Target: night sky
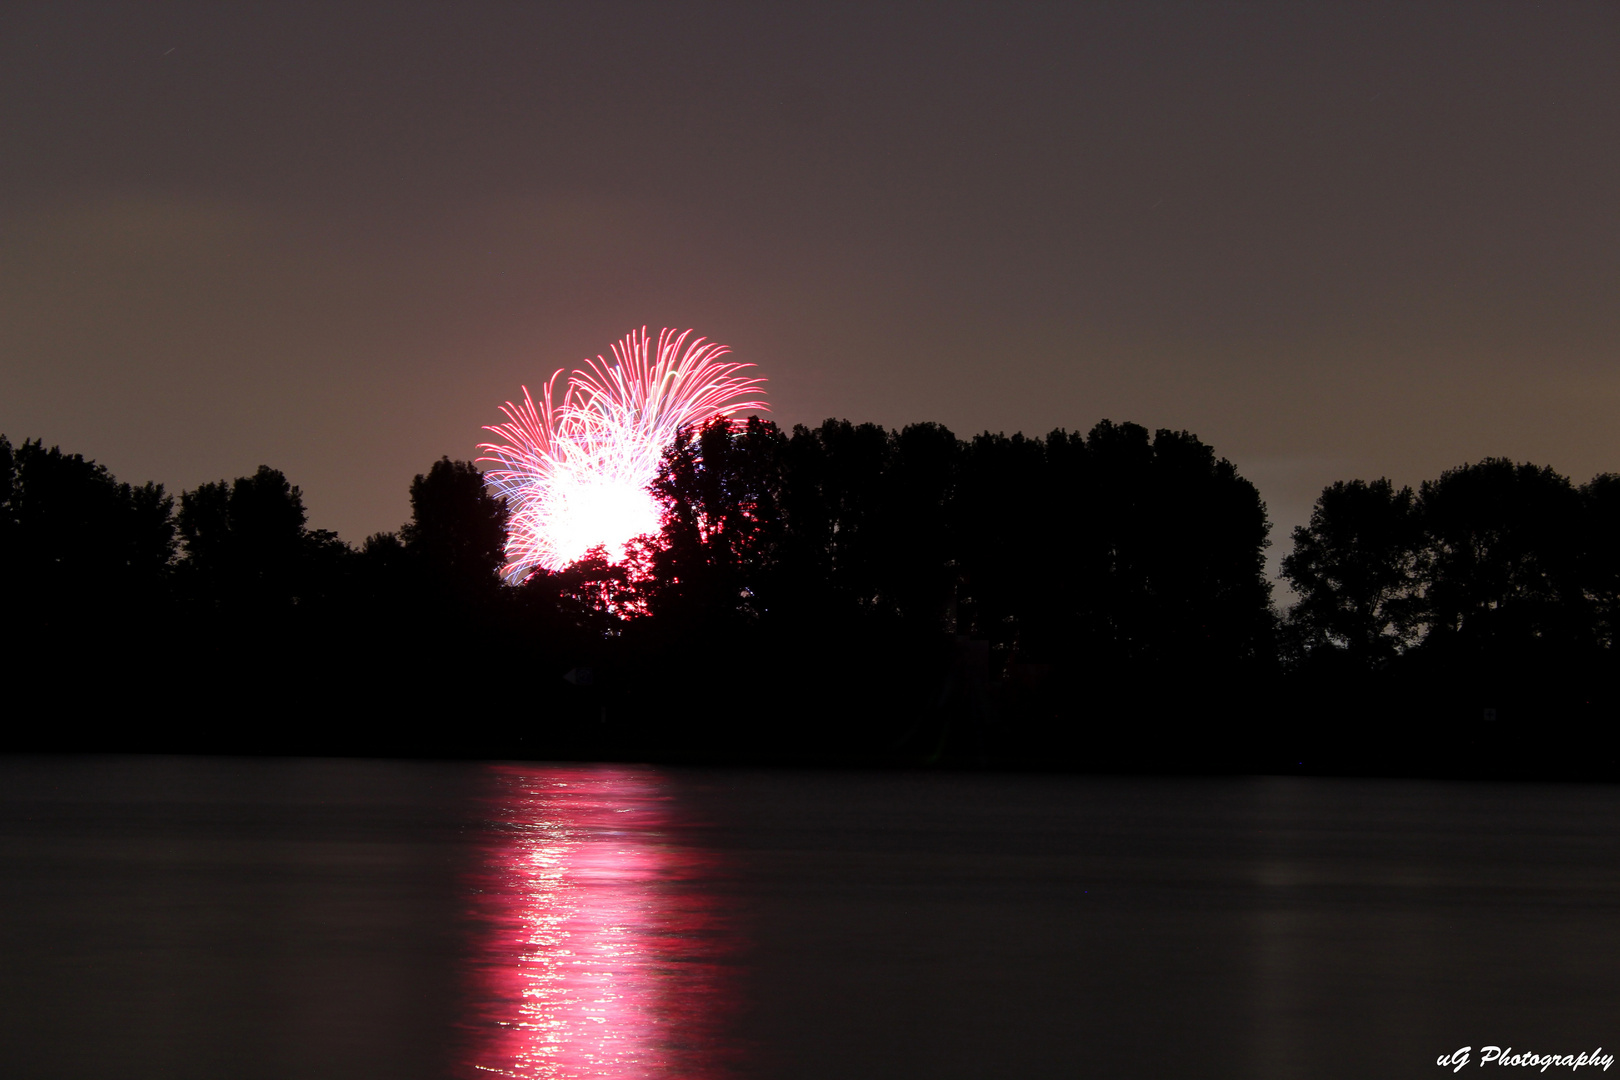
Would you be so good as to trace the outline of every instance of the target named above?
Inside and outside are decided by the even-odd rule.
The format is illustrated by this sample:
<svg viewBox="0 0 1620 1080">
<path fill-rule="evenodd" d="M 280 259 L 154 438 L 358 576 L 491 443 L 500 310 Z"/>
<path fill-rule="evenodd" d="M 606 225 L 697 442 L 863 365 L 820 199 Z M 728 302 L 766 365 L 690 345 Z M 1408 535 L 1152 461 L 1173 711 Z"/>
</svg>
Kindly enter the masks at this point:
<svg viewBox="0 0 1620 1080">
<path fill-rule="evenodd" d="M 779 422 L 935 420 L 958 432 L 1087 429 L 1102 417 L 1194 431 L 1258 483 L 1283 546 L 1323 483 L 1356 476 L 1412 483 L 1491 454 L 1549 464 L 1580 482 L 1620 461 L 1620 4 L 1377 4 L 747 5 L 170 5 L 72 6 L 0 8 L 0 431 L 86 453 L 127 481 L 160 480 L 173 491 L 273 464 L 303 488 L 312 523 L 355 541 L 406 519 L 408 481 L 442 454 L 469 459 L 501 402 L 640 325 L 693 327 L 761 366 Z"/>
</svg>

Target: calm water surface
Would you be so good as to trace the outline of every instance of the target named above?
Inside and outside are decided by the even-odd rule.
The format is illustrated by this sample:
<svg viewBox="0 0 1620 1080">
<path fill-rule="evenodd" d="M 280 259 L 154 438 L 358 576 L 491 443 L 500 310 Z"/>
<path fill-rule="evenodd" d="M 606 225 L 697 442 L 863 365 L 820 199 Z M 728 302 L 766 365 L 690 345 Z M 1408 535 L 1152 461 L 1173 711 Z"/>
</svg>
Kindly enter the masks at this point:
<svg viewBox="0 0 1620 1080">
<path fill-rule="evenodd" d="M 644 768 L 131 758 L 0 760 L 0 1076 L 23 1078 L 515 1077 L 582 1078 L 1384 1077 L 1452 1075 L 1435 1058 L 1465 1044 L 1577 1053 L 1620 1040 L 1620 792 L 1606 788 L 1270 779 L 1205 781 L 984 776 L 672 771 Z"/>
</svg>

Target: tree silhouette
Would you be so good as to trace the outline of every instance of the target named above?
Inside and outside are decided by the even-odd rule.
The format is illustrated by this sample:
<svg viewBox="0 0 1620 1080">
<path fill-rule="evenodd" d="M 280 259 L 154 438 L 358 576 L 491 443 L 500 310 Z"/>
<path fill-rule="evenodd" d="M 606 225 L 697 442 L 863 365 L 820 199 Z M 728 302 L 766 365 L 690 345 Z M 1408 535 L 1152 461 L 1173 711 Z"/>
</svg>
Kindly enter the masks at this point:
<svg viewBox="0 0 1620 1080">
<path fill-rule="evenodd" d="M 471 462 L 440 458 L 425 475 L 417 474 L 410 488 L 412 519 L 399 530 L 404 550 L 423 583 L 440 601 L 473 606 L 489 602 L 499 588 L 508 513 L 505 500 L 488 493 L 481 471 Z"/>
<path fill-rule="evenodd" d="M 88 613 L 162 603 L 168 566 L 175 552 L 172 501 L 161 486 L 149 483 L 138 487 L 116 481 L 104 466 L 34 440 L 15 447 L 0 435 L 0 542 L 6 591 L 14 612 L 24 611 L 50 625 L 80 623 Z"/>
<path fill-rule="evenodd" d="M 894 438 L 883 488 L 884 496 L 876 518 L 880 600 L 918 630 L 945 632 L 948 613 L 956 592 L 957 570 L 953 556 L 956 542 L 954 512 L 961 448 L 952 431 L 936 423 L 906 425 Z"/>
<path fill-rule="evenodd" d="M 212 718 L 211 724 L 94 729 L 97 748 L 604 756 L 707 761 L 965 762 L 1168 769 L 1313 767 L 1382 772 L 1484 771 L 1504 762 L 1517 774 L 1586 772 L 1620 774 L 1613 716 L 1620 707 L 1620 475 L 1600 475 L 1578 489 L 1552 469 L 1494 458 L 1450 470 L 1414 491 L 1383 479 L 1329 484 L 1281 567 L 1299 595 L 1278 635 L 1263 563 L 1269 524 L 1256 488 L 1191 433 L 1103 421 L 1082 434 L 957 436 L 935 423 L 894 430 L 837 420 L 785 433 L 758 417 L 688 429 L 667 449 L 652 491 L 664 514 L 660 533 L 634 541 L 620 564 L 601 551 L 508 588 L 499 579 L 507 512 L 473 464 L 442 458 L 411 483 L 411 521 L 354 549 L 308 523 L 300 490 L 273 468 L 168 497 L 160 486 L 122 484 L 92 460 L 0 436 L 0 647 L 13 686 L 62 688 L 111 717 L 131 690 L 164 675 L 171 715 Z M 12 726 L 10 747 L 79 745 L 42 727 Z M 402 716 L 452 714 L 477 690 L 476 723 L 401 724 Z"/>
<path fill-rule="evenodd" d="M 1620 642 L 1620 474 L 1600 474 L 1580 489 L 1583 505 L 1583 519 L 1579 542 L 1580 575 L 1584 597 L 1591 610 L 1595 643 L 1612 652 Z"/>
<path fill-rule="evenodd" d="M 211 608 L 233 612 L 283 610 L 314 599 L 322 592 L 322 565 L 342 557 L 342 547 L 331 532 L 308 532 L 301 491 L 279 471 L 262 464 L 252 476 L 204 484 L 182 495 L 178 523 L 186 554 L 178 569 L 183 590 L 190 599 Z"/>
<path fill-rule="evenodd" d="M 161 685 L 159 664 L 172 637 L 168 603 L 168 573 L 174 550 L 173 502 L 159 485 L 118 483 L 104 466 L 31 439 L 16 446 L 0 435 L 0 628 L 0 709 L 7 710 L 7 723 L 0 726 L 0 746 L 7 748 L 118 749 L 97 718 L 120 715 L 129 701 L 149 700 Z"/>
<path fill-rule="evenodd" d="M 1159 431 L 1151 438 L 1141 426 L 1104 421 L 1083 440 L 1058 430 L 1043 440 L 985 435 L 969 443 L 957 514 L 966 616 L 973 631 L 1002 646 L 1045 659 L 1082 656 L 1084 666 L 1105 672 L 1123 664 L 1248 663 L 1267 654 L 1270 644 L 1269 588 L 1262 570 L 1268 525 L 1258 493 L 1230 464 L 1186 432 Z"/>
<path fill-rule="evenodd" d="M 781 509 L 781 467 L 786 441 L 775 424 L 753 417 L 737 425 L 723 418 L 680 433 L 667 451 L 652 490 L 662 506 L 665 521 L 660 544 L 652 556 L 648 602 L 649 610 L 715 633 L 725 624 L 757 622 L 771 603 L 784 524 Z"/>
<path fill-rule="evenodd" d="M 1387 478 L 1369 482 L 1358 480 L 1334 483 L 1324 490 L 1315 504 L 1309 524 L 1293 530 L 1294 551 L 1282 560 L 1281 572 L 1300 595 L 1288 618 L 1303 651 L 1341 650 L 1359 667 L 1384 667 L 1420 640 L 1424 624 L 1419 594 L 1426 565 L 1423 533 L 1414 492 L 1409 488 L 1396 489 Z"/>
<path fill-rule="evenodd" d="M 1417 503 L 1430 552 L 1423 571 L 1430 648 L 1495 654 L 1544 641 L 1568 647 L 1588 637 L 1593 623 L 1580 583 L 1579 541 L 1582 529 L 1582 500 L 1569 481 L 1549 468 L 1494 458 L 1448 471 L 1422 485 Z"/>
<path fill-rule="evenodd" d="M 884 537 L 880 520 L 886 509 L 885 483 L 892 454 L 891 434 L 880 426 L 829 419 L 816 429 L 797 426 L 784 449 L 783 510 L 792 527 L 785 539 L 784 557 L 795 568 L 791 583 L 800 589 L 797 602 L 805 608 L 847 608 L 871 613 L 880 603 Z"/>
</svg>

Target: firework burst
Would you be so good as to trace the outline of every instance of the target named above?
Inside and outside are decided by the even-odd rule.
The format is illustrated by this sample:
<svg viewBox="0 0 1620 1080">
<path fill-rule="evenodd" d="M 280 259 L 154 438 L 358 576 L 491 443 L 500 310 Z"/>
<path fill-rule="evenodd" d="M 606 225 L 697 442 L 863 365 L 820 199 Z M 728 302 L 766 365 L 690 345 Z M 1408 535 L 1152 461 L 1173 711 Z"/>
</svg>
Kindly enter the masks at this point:
<svg viewBox="0 0 1620 1080">
<path fill-rule="evenodd" d="M 654 346 L 644 327 L 612 345 L 613 361 L 599 356 L 571 374 L 558 391 L 561 368 L 548 380 L 538 404 L 525 385 L 522 402 L 502 405 L 507 422 L 486 427 L 503 442 L 480 444 L 490 485 L 507 500 L 511 512 L 503 573 L 509 582 L 521 582 L 537 568 L 560 569 L 601 546 L 611 562 L 622 562 L 629 541 L 660 529 L 660 511 L 650 491 L 665 448 L 682 428 L 749 410 L 763 410 L 763 380 L 740 374 L 752 365 L 720 360 L 731 352 L 728 347 L 663 328 Z"/>
</svg>

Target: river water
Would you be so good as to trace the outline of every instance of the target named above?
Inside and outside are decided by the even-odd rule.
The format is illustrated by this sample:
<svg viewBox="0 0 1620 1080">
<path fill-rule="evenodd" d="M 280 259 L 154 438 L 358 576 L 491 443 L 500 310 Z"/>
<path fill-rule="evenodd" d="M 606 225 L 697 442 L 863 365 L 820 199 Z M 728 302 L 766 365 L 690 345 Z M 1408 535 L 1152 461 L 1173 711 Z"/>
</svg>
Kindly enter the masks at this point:
<svg viewBox="0 0 1620 1080">
<path fill-rule="evenodd" d="M 630 767 L 296 760 L 0 758 L 0 1073 L 9 1078 L 683 1078 L 1397 1077 L 1451 1075 L 1438 1056 L 1488 1045 L 1570 1055 L 1620 1043 L 1620 791 L 1611 788 L 1266 778 L 1214 780 L 805 772 L 709 772 Z"/>
</svg>

